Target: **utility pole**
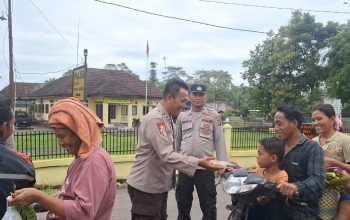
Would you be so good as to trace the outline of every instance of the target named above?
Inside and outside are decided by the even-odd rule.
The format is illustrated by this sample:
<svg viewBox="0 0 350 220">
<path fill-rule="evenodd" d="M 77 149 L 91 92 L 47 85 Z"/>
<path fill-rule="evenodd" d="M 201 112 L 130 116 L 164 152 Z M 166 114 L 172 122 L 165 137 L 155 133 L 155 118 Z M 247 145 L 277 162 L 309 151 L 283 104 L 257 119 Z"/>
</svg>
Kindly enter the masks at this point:
<svg viewBox="0 0 350 220">
<path fill-rule="evenodd" d="M 2 16 L 0 18 L 1 22 L 2 21 L 8 20 L 4 17 L 4 14 L 2 14 Z M 0 76 L 1 79 L 3 77 L 1 76 Z"/>
<path fill-rule="evenodd" d="M 87 106 L 88 105 L 87 94 L 87 63 L 88 49 L 84 49 L 84 102 Z"/>
<path fill-rule="evenodd" d="M 11 0 L 8 0 L 8 22 L 9 40 L 9 95 L 12 109 L 15 110 L 15 85 L 14 80 L 13 61 L 13 47 L 12 28 L 12 13 Z"/>
</svg>

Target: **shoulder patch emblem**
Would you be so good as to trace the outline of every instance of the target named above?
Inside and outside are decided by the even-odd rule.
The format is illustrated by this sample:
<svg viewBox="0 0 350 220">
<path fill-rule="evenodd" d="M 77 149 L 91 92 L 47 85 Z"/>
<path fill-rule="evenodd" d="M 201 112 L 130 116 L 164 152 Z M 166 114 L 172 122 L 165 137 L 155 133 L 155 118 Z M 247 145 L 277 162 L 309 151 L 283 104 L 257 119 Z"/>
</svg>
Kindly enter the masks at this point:
<svg viewBox="0 0 350 220">
<path fill-rule="evenodd" d="M 207 110 L 206 109 L 205 115 L 207 116 L 211 116 L 212 114 L 212 112 Z"/>
<path fill-rule="evenodd" d="M 223 125 L 222 124 L 221 116 L 217 116 L 216 119 L 217 125 L 219 126 Z"/>
<path fill-rule="evenodd" d="M 165 124 L 162 120 L 161 122 L 157 122 L 156 125 L 157 126 L 160 133 L 162 133 L 165 129 Z"/>
</svg>

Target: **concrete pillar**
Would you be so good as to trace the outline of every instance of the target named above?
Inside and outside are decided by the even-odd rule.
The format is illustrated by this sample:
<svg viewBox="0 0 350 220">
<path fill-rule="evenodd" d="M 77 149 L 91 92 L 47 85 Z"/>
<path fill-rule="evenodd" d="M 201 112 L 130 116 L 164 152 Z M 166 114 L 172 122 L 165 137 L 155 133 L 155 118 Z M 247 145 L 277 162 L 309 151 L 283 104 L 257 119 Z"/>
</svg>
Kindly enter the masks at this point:
<svg viewBox="0 0 350 220">
<path fill-rule="evenodd" d="M 102 120 L 105 126 L 105 127 L 109 127 L 108 118 L 108 114 L 109 106 L 108 101 L 103 101 L 103 120 Z"/>
<path fill-rule="evenodd" d="M 226 147 L 228 158 L 230 158 L 231 145 L 232 131 L 232 126 L 228 123 L 227 123 L 223 126 L 224 134 L 224 135 Z"/>
<path fill-rule="evenodd" d="M 128 115 L 128 119 L 127 126 L 128 128 L 132 128 L 132 123 L 133 119 L 132 112 L 132 105 L 134 104 L 128 104 L 128 110 L 127 115 L 128 113 L 127 117 Z"/>
</svg>

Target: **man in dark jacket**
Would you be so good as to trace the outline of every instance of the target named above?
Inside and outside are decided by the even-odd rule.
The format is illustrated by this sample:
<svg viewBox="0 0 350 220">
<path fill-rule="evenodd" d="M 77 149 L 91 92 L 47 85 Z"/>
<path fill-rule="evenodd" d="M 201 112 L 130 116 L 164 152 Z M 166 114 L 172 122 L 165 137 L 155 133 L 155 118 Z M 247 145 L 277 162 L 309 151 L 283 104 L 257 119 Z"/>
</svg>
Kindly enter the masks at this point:
<svg viewBox="0 0 350 220">
<path fill-rule="evenodd" d="M 9 102 L 8 98 L 0 96 L 0 220 L 6 212 L 6 205 L 7 201 L 6 199 L 15 188 L 17 189 L 34 186 L 35 182 L 35 172 L 34 167 L 17 154 L 15 150 L 10 149 L 6 147 L 6 140 L 10 137 L 13 132 L 14 122 L 14 115 Z"/>
<path fill-rule="evenodd" d="M 289 179 L 288 183 L 281 183 L 276 187 L 283 197 L 280 202 L 282 209 L 287 216 L 278 219 L 309 220 L 316 220 L 319 210 L 319 199 L 321 198 L 324 186 L 325 173 L 324 162 L 324 154 L 322 149 L 318 143 L 312 140 L 307 139 L 300 131 L 300 127 L 302 122 L 302 113 L 296 106 L 280 105 L 277 108 L 277 112 L 274 117 L 275 130 L 279 138 L 285 142 L 285 154 L 284 159 L 281 163 L 281 168 L 285 170 L 288 174 Z"/>
</svg>

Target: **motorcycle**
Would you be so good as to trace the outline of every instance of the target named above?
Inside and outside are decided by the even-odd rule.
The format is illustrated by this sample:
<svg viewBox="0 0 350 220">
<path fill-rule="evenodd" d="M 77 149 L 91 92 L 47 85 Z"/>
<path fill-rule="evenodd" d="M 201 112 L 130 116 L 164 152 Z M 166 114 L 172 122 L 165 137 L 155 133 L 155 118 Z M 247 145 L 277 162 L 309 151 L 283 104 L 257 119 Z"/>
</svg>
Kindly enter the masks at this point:
<svg viewBox="0 0 350 220">
<path fill-rule="evenodd" d="M 221 174 L 220 183 L 225 193 L 229 194 L 231 197 L 232 204 L 225 207 L 231 211 L 229 215 L 228 220 L 247 220 L 250 207 L 257 203 L 257 197 L 263 197 L 268 199 L 273 198 L 276 194 L 276 184 L 268 181 L 264 178 L 254 173 L 248 173 L 247 169 L 242 168 L 232 171 L 228 171 Z"/>
</svg>

